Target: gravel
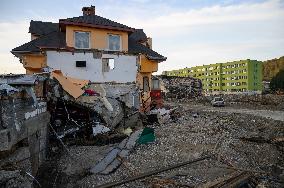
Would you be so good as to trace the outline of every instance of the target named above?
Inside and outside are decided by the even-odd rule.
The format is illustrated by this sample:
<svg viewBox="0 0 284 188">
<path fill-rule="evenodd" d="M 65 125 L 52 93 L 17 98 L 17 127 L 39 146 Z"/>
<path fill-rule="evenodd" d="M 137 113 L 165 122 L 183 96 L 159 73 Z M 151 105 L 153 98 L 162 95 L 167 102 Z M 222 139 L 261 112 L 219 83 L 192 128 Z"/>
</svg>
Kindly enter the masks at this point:
<svg viewBox="0 0 284 188">
<path fill-rule="evenodd" d="M 264 174 L 254 174 L 260 185 L 276 187 L 281 187 L 281 177 L 283 177 L 284 162 L 283 151 L 283 142 L 278 144 L 274 144 L 266 142 L 251 142 L 242 140 L 241 138 L 260 137 L 267 140 L 275 138 L 284 137 L 284 122 L 259 117 L 248 114 L 243 114 L 219 112 L 210 112 L 202 110 L 189 108 L 185 105 L 178 109 L 180 115 L 176 121 L 170 121 L 158 126 L 154 126 L 156 137 L 155 143 L 144 145 L 138 145 L 132 153 L 128 156 L 127 161 L 118 168 L 114 173 L 107 175 L 87 175 L 78 179 L 69 182 L 69 187 L 94 187 L 109 182 L 118 181 L 146 172 L 174 164 L 194 159 L 207 154 L 215 154 L 212 159 L 189 165 L 140 180 L 135 181 L 117 187 L 165 187 L 190 186 L 197 186 L 224 176 L 234 172 L 234 170 L 220 167 L 225 165 L 233 167 L 265 172 Z M 75 152 L 79 150 L 78 158 L 83 161 L 93 160 L 81 168 L 86 170 L 102 158 L 102 153 L 107 152 L 110 146 L 99 147 L 89 146 L 85 146 L 84 152 L 81 152 L 82 147 L 73 147 L 71 151 Z M 80 165 L 71 163 L 65 156 L 60 161 L 61 166 L 66 169 L 69 163 L 68 169 L 73 169 L 72 174 L 76 174 Z"/>
</svg>

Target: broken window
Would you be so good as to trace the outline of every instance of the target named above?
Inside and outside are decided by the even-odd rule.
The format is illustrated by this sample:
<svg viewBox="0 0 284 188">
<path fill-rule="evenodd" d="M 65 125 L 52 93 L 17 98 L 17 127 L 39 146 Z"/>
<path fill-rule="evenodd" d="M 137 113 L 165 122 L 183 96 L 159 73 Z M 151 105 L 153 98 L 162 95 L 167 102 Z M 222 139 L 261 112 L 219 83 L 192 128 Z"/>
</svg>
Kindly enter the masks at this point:
<svg viewBox="0 0 284 188">
<path fill-rule="evenodd" d="M 86 49 L 90 48 L 90 33 L 88 32 L 75 32 L 74 34 L 75 48 L 80 49 Z"/>
<path fill-rule="evenodd" d="M 109 72 L 109 71 L 114 69 L 115 68 L 114 59 L 110 58 L 103 58 L 102 61 L 102 72 Z"/>
<path fill-rule="evenodd" d="M 108 39 L 108 41 L 109 45 L 108 43 L 109 50 L 114 51 L 119 51 L 121 48 L 121 42 L 120 35 L 115 35 L 109 34 Z"/>
<path fill-rule="evenodd" d="M 143 90 L 144 92 L 148 92 L 150 88 L 149 87 L 149 78 L 146 76 L 144 76 L 143 79 Z"/>
</svg>

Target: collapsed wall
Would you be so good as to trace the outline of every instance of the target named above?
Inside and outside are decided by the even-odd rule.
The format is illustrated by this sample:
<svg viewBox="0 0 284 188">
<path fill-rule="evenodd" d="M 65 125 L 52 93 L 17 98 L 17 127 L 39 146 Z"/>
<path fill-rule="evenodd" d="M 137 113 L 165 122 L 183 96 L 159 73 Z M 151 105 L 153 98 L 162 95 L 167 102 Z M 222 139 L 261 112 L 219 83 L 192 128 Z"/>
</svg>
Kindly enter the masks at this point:
<svg viewBox="0 0 284 188">
<path fill-rule="evenodd" d="M 74 81 L 74 79 L 60 75 L 59 76 L 54 74 L 54 79 L 50 79 L 49 82 L 48 94 L 50 103 L 50 109 L 52 117 L 51 123 L 59 135 L 60 138 L 70 135 L 78 134 L 79 132 L 83 132 L 91 138 L 98 134 L 115 130 L 117 128 L 135 127 L 139 120 L 138 115 L 139 117 L 139 91 L 135 83 L 90 83 L 83 80 L 78 80 Z M 77 94 L 74 90 L 78 90 Z"/>
<path fill-rule="evenodd" d="M 50 117 L 49 113 L 47 111 L 47 104 L 45 96 L 45 84 L 46 76 L 10 75 L 4 77 L 0 78 L 0 156 L 1 160 L 0 161 L 1 177 L 5 178 L 7 174 L 19 173 L 18 172 L 9 170 L 4 171 L 11 168 L 14 169 L 16 164 L 17 169 L 31 175 L 36 175 L 38 169 L 41 163 L 45 160 L 47 147 L 48 133 L 48 125 Z M 24 162 L 28 160 L 30 165 L 21 166 L 21 162 Z M 31 182 L 26 182 L 27 184 L 31 184 Z"/>
<path fill-rule="evenodd" d="M 0 89 L 1 93 L 0 108 L 0 118 L 1 122 L 0 131 L 0 184 L 9 188 L 10 182 L 5 180 L 9 177 L 13 177 L 13 182 L 19 182 L 25 179 L 25 187 L 32 187 L 33 180 L 30 178 L 37 175 L 39 167 L 46 159 L 47 149 L 56 149 L 59 139 L 63 147 L 67 144 L 72 144 L 78 140 L 83 140 L 82 144 L 97 144 L 103 141 L 106 136 L 108 141 L 119 142 L 127 136 L 123 131 L 127 128 L 136 128 L 142 126 L 139 110 L 140 105 L 139 94 L 139 90 L 135 83 L 90 83 L 87 81 L 63 76 L 60 72 L 52 74 L 48 74 L 30 75 L 10 75 L 0 79 Z M 15 176 L 18 172 L 26 174 L 23 177 Z M 32 176 L 26 179 L 26 176 Z"/>
</svg>

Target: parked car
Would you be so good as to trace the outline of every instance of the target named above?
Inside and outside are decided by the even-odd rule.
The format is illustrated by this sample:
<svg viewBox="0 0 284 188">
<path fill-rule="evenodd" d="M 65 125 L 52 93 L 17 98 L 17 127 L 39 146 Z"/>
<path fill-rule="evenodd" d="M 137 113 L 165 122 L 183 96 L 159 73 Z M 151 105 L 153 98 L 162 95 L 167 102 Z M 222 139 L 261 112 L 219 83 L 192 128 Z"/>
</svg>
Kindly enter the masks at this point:
<svg viewBox="0 0 284 188">
<path fill-rule="evenodd" d="M 221 97 L 214 97 L 214 98 L 211 102 L 212 106 L 221 107 L 225 106 L 225 103 L 223 98 Z"/>
</svg>

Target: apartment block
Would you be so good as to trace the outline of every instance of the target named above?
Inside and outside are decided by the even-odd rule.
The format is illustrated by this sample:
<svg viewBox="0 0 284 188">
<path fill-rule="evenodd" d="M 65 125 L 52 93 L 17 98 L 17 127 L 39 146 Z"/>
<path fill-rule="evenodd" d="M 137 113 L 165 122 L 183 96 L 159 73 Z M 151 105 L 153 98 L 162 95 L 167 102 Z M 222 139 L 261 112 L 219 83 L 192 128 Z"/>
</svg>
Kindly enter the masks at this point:
<svg viewBox="0 0 284 188">
<path fill-rule="evenodd" d="M 224 63 L 219 63 L 207 65 L 193 67 L 176 70 L 168 71 L 164 71 L 163 75 L 183 77 L 188 77 L 188 76 L 201 79 L 202 80 L 203 88 L 205 92 L 239 92 L 258 91 L 262 91 L 262 63 L 261 61 L 246 59 L 248 60 L 243 60 Z"/>
</svg>

